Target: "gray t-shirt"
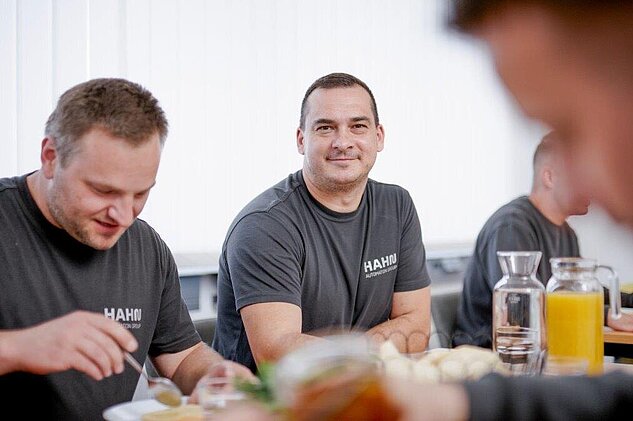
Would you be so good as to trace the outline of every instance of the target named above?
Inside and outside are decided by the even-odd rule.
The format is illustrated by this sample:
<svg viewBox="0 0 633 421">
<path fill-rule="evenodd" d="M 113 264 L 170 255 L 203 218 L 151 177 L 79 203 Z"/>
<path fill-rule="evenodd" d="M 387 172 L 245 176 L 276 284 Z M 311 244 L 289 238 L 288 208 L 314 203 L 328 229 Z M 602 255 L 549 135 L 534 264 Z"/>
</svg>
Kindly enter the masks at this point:
<svg viewBox="0 0 633 421">
<path fill-rule="evenodd" d="M 255 372 L 256 368 L 239 312 L 246 305 L 268 302 L 286 302 L 302 307 L 302 332 L 306 333 L 325 328 L 368 329 L 387 320 L 391 312 L 393 293 L 421 289 L 430 284 L 419 222 L 414 204 L 404 188 L 369 180 L 358 209 L 350 213 L 337 213 L 322 206 L 308 193 L 300 170 L 257 197 L 240 212 L 230 227 L 222 250 L 218 280 L 218 320 L 213 346 L 225 358 L 240 362 Z"/>
<path fill-rule="evenodd" d="M 48 222 L 35 204 L 26 184 L 26 176 L 0 179 L 0 310 L 0 329 L 18 329 L 32 326 L 80 309 L 101 313 L 122 323 L 135 337 L 140 345 L 134 356 L 142 362 L 148 354 L 174 353 L 187 349 L 200 341 L 181 296 L 177 270 L 171 253 L 156 232 L 145 221 L 137 220 L 110 250 L 98 251 L 80 243 Z M 82 373 L 73 370 L 47 375 L 14 372 L 0 376 L 0 393 L 3 413 L 17 413 L 24 419 L 102 420 L 102 411 L 109 406 L 131 400 L 139 377 L 138 373 L 126 365 L 123 373 L 97 381 Z"/>
<path fill-rule="evenodd" d="M 633 376 L 626 370 L 617 369 L 603 375 L 593 376 L 506 376 L 495 373 L 486 376 L 476 381 L 467 381 L 463 385 L 467 394 L 470 408 L 469 421 L 507 420 L 534 421 L 572 421 L 583 420 L 618 421 L 631 419 L 631 409 L 633 405 Z"/>
<path fill-rule="evenodd" d="M 456 321 L 456 331 L 453 338 L 453 344 L 458 345 L 467 343 L 490 348 L 492 344 L 491 334 L 492 314 L 492 297 L 494 286 L 503 276 L 498 260 L 497 251 L 541 251 L 542 255 L 536 276 L 545 285 L 551 276 L 550 257 L 576 257 L 580 256 L 577 238 L 572 228 L 566 223 L 559 226 L 550 221 L 532 204 L 526 196 L 522 196 L 501 207 L 487 221 L 478 236 L 473 254 L 466 270 L 462 295 Z"/>
</svg>

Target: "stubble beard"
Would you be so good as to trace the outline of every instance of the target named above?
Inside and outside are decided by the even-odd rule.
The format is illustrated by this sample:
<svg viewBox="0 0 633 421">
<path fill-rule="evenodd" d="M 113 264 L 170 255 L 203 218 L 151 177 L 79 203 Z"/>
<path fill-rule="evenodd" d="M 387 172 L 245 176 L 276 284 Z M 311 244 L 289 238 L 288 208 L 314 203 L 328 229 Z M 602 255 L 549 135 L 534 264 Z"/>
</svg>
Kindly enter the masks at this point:
<svg viewBox="0 0 633 421">
<path fill-rule="evenodd" d="M 363 171 L 351 180 L 341 181 L 335 178 L 327 176 L 327 169 L 324 168 L 319 171 L 313 171 L 310 167 L 308 169 L 314 184 L 321 190 L 333 193 L 348 193 L 352 192 L 365 184 L 368 178 L 370 168 L 364 168 Z"/>
<path fill-rule="evenodd" d="M 99 243 L 93 239 L 90 233 L 86 228 L 82 227 L 80 223 L 67 213 L 63 206 L 59 205 L 63 200 L 55 189 L 51 194 L 48 203 L 49 212 L 55 223 L 65 231 L 72 237 L 83 244 L 97 250 L 105 250 L 110 248 L 113 244 L 104 245 Z"/>
</svg>

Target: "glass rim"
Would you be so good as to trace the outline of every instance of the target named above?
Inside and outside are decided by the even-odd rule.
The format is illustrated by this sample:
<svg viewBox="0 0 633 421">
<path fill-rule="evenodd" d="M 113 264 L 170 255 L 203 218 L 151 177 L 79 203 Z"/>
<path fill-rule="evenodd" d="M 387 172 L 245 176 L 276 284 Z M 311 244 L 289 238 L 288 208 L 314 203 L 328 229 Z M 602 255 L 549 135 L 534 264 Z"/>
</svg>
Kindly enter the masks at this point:
<svg viewBox="0 0 633 421">
<path fill-rule="evenodd" d="M 501 257 L 512 256 L 525 256 L 525 257 L 529 256 L 542 255 L 542 251 L 497 251 L 497 256 Z"/>
<path fill-rule="evenodd" d="M 550 263 L 552 267 L 568 267 L 591 268 L 595 268 L 597 265 L 597 260 L 592 258 L 576 257 L 550 257 Z"/>
</svg>

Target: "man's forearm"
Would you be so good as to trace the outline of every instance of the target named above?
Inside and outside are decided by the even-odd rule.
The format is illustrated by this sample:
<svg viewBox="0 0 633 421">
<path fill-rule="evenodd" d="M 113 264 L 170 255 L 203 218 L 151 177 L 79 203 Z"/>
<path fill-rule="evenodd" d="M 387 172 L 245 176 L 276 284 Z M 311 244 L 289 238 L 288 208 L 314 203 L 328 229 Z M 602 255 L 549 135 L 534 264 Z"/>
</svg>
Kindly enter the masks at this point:
<svg viewBox="0 0 633 421">
<path fill-rule="evenodd" d="M 198 381 L 203 375 L 207 374 L 213 365 L 223 362 L 224 358 L 219 354 L 205 344 L 201 344 L 186 357 L 182 361 L 174 373 L 173 380 L 182 389 L 184 393 L 188 394 L 192 393 L 195 386 Z"/>
<path fill-rule="evenodd" d="M 257 350 L 253 349 L 253 353 L 255 360 L 258 365 L 264 362 L 274 362 L 296 349 L 299 348 L 308 343 L 316 341 L 323 341 L 324 339 L 317 337 L 319 336 L 301 333 L 288 333 L 290 334 L 281 335 L 270 342 L 270 346 L 266 349 L 262 350 Z"/>
<path fill-rule="evenodd" d="M 381 342 L 391 340 L 401 353 L 412 353 L 423 352 L 427 347 L 430 331 L 428 324 L 423 321 L 421 316 L 417 314 L 404 314 L 393 319 L 387 321 L 375 326 L 368 331 L 367 335 L 374 340 Z"/>
<path fill-rule="evenodd" d="M 14 353 L 9 351 L 11 350 L 10 341 L 10 331 L 4 330 L 0 330 L 0 375 L 2 375 L 16 370 L 15 362 L 13 357 Z"/>
</svg>

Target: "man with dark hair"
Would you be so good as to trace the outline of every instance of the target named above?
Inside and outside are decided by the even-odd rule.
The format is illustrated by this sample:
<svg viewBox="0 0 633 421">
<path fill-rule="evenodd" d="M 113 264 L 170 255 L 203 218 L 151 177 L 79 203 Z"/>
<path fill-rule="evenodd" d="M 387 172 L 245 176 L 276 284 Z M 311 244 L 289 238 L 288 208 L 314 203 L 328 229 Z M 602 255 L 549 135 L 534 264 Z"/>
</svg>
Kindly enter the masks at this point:
<svg viewBox="0 0 633 421">
<path fill-rule="evenodd" d="M 297 149 L 304 157 L 303 168 L 258 196 L 240 212 L 230 227 L 222 250 L 218 280 L 218 322 L 213 347 L 226 358 L 240 362 L 255 370 L 256 364 L 275 360 L 306 342 L 319 340 L 332 329 L 366 331 L 367 335 L 380 341 L 391 339 L 402 352 L 421 352 L 426 348 L 430 324 L 430 283 L 425 264 L 425 253 L 416 209 L 407 191 L 398 186 L 380 183 L 367 178 L 378 154 L 383 148 L 384 134 L 373 95 L 365 83 L 348 74 L 336 73 L 321 77 L 309 87 L 303 100 L 299 127 L 296 133 Z"/>
<path fill-rule="evenodd" d="M 503 276 L 497 255 L 497 251 L 542 251 L 542 256 L 537 272 L 538 279 L 545 285 L 551 276 L 550 257 L 580 257 L 580 252 L 576 234 L 566 221 L 571 215 L 584 215 L 588 212 L 589 200 L 583 196 L 573 192 L 565 175 L 557 165 L 561 158 L 556 150 L 558 141 L 554 132 L 549 132 L 542 140 L 535 150 L 533 161 L 533 177 L 532 188 L 529 196 L 521 196 L 504 205 L 489 218 L 478 235 L 474 250 L 465 273 L 463 290 L 456 321 L 456 330 L 453 339 L 453 345 L 469 344 L 492 348 L 492 297 L 494 286 Z"/>
<path fill-rule="evenodd" d="M 243 375 L 251 375 L 245 367 L 226 361 L 200 340 L 181 297 L 177 269 L 169 249 L 154 230 L 138 217 L 154 184 L 168 125 L 163 111 L 151 93 L 137 84 L 121 79 L 96 79 L 75 86 L 63 94 L 48 121 L 41 147 L 41 168 L 28 174 L 0 180 L 0 306 L 0 393 L 3 410 L 25 419 L 101 420 L 104 408 L 132 399 L 140 374 L 130 368 L 124 370 L 124 352 L 130 352 L 141 362 L 148 356 L 160 373 L 172 379 L 187 394 L 192 392 L 199 378 L 209 372 L 221 374 L 229 369 Z"/>
</svg>

